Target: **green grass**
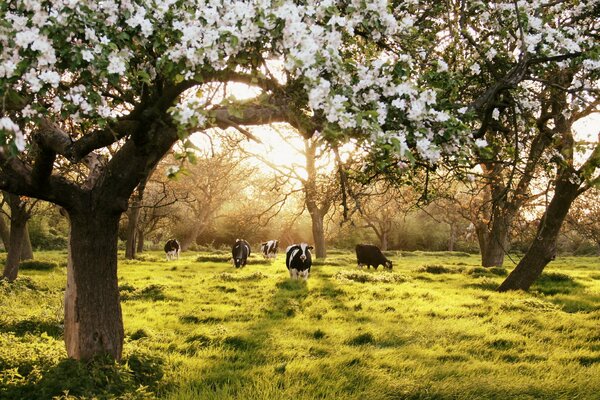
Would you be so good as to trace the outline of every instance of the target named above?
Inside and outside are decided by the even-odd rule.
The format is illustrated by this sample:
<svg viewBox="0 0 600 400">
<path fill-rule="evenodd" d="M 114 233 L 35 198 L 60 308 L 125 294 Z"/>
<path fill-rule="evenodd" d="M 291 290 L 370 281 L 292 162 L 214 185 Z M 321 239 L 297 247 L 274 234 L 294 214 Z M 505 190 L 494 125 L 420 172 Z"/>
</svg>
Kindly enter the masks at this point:
<svg viewBox="0 0 600 400">
<path fill-rule="evenodd" d="M 513 266 L 488 270 L 480 268 L 478 256 L 465 253 L 392 252 L 394 271 L 357 270 L 352 252 L 332 251 L 329 258 L 314 267 L 308 282 L 290 281 L 281 254 L 275 262 L 254 263 L 236 271 L 223 253 L 183 253 L 178 261 L 165 262 L 160 252 L 144 254 L 143 260 L 120 261 L 119 274 L 125 329 L 124 364 L 110 368 L 94 363 L 84 366 L 67 361 L 62 340 L 62 297 L 65 283 L 64 252 L 45 252 L 38 257 L 61 265 L 48 270 L 23 270 L 15 283 L 0 282 L 0 398 L 96 398 L 233 399 L 597 399 L 600 392 L 600 259 L 592 257 L 564 257 L 553 262 L 530 292 L 496 293 L 495 289 Z"/>
</svg>

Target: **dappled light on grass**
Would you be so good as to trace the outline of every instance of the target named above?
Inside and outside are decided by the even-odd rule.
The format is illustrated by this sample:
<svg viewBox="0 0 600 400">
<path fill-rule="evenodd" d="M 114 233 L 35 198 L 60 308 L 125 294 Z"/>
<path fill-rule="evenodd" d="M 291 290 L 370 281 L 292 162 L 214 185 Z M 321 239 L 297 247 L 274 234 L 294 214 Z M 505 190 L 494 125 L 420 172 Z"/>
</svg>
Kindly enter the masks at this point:
<svg viewBox="0 0 600 400">
<path fill-rule="evenodd" d="M 0 397 L 17 393 L 22 398 L 38 398 L 36 393 L 64 393 L 101 397 L 110 392 L 117 398 L 214 399 L 410 399 L 539 398 L 548 399 L 593 398 L 600 390 L 600 336 L 597 329 L 600 313 L 600 265 L 596 258 L 557 260 L 558 267 L 550 268 L 531 292 L 496 293 L 496 289 L 510 268 L 479 268 L 479 257 L 393 252 L 394 271 L 358 270 L 351 252 L 335 251 L 312 271 L 308 281 L 290 280 L 282 257 L 266 265 L 249 265 L 237 271 L 230 263 L 206 261 L 212 253 L 184 253 L 179 261 L 156 261 L 162 253 L 150 253 L 134 263 L 120 262 L 119 275 L 125 326 L 125 365 L 84 368 L 67 363 L 61 336 L 64 269 L 28 270 L 13 284 L 0 283 Z M 59 379 L 65 372 L 74 373 L 77 379 Z M 86 375 L 92 372 L 103 379 L 101 383 Z"/>
</svg>

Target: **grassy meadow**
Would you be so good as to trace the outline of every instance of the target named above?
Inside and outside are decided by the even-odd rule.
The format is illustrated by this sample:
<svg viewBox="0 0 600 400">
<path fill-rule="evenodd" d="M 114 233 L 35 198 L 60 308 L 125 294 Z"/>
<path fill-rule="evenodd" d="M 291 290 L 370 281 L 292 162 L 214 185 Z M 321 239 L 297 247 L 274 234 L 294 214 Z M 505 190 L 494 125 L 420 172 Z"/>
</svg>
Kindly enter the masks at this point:
<svg viewBox="0 0 600 400">
<path fill-rule="evenodd" d="M 289 280 L 282 254 L 272 263 L 254 257 L 246 268 L 236 271 L 229 262 L 226 250 L 207 253 L 184 253 L 178 261 L 165 262 L 163 252 L 148 252 L 131 262 L 120 258 L 119 273 L 125 331 L 124 363 L 118 366 L 99 359 L 86 365 L 66 359 L 62 335 L 62 299 L 66 277 L 64 252 L 38 252 L 35 258 L 53 262 L 25 265 L 15 283 L 0 282 L 0 399 L 62 399 L 103 398 L 188 400 L 200 399 L 600 399 L 600 259 L 596 257 L 562 257 L 553 262 L 530 292 L 500 293 L 493 291 L 509 272 L 499 267 L 488 270 L 478 267 L 480 256 L 463 253 L 390 252 L 394 271 L 357 270 L 353 253 L 333 250 L 325 262 L 315 261 L 308 283 Z"/>
</svg>

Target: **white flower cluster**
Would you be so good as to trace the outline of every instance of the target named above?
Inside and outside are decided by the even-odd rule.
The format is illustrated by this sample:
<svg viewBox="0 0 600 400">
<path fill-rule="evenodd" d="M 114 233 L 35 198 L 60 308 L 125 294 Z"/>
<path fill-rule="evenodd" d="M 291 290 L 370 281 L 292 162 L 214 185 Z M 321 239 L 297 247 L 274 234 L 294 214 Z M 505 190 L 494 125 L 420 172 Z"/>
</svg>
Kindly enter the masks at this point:
<svg viewBox="0 0 600 400">
<path fill-rule="evenodd" d="M 13 88 L 26 92 L 36 102 L 47 105 L 49 113 L 69 113 L 74 120 L 113 117 L 127 110 L 126 102 L 142 97 L 137 80 L 149 81 L 160 75 L 162 80 L 201 80 L 209 73 L 225 69 L 243 69 L 253 57 L 282 58 L 286 74 L 302 83 L 312 112 L 322 114 L 327 122 L 337 128 L 363 132 L 374 139 L 402 143 L 400 150 L 405 151 L 406 134 L 413 135 L 417 149 L 425 159 L 436 161 L 442 153 L 460 148 L 462 138 L 448 141 L 441 147 L 439 137 L 445 133 L 440 126 L 451 119 L 450 115 L 437 109 L 436 91 L 421 88 L 418 79 L 410 76 L 413 61 L 410 56 L 383 52 L 369 56 L 359 55 L 350 61 L 342 52 L 352 46 L 345 40 L 357 36 L 375 41 L 386 40 L 413 27 L 414 20 L 411 15 L 393 15 L 388 0 L 310 0 L 300 3 L 289 0 L 199 0 L 192 2 L 169 0 L 58 0 L 47 3 L 29 0 L 14 0 L 9 11 L 0 11 L 0 18 L 8 22 L 0 27 L 0 88 Z M 518 1 L 519 11 L 526 19 L 526 48 L 536 52 L 541 47 L 549 55 L 573 51 L 588 45 L 570 28 L 562 29 L 542 12 L 541 1 Z M 517 18 L 513 2 L 489 3 L 469 2 L 483 11 L 479 25 L 481 38 L 489 37 L 483 56 L 491 61 L 502 48 L 518 48 L 518 35 L 506 38 L 514 43 L 502 44 L 498 35 L 485 35 L 491 31 L 504 32 L 507 24 L 516 24 Z M 205 124 L 205 117 L 197 100 L 185 100 L 171 110 L 175 119 L 181 125 Z M 555 17 L 559 11 L 574 16 L 587 10 L 555 4 Z M 484 60 L 474 59 L 469 63 L 472 74 L 480 74 Z M 448 65 L 442 60 L 435 64 L 438 72 L 448 71 Z M 398 66 L 406 69 L 401 78 L 393 75 Z M 589 68 L 598 68 L 592 61 Z"/>
<path fill-rule="evenodd" d="M 196 129 L 201 129 L 205 126 L 207 121 L 206 116 L 203 112 L 203 110 L 206 106 L 206 101 L 196 96 L 191 96 L 180 101 L 176 106 L 171 109 L 171 114 L 175 120 L 179 123 L 181 127 L 192 127 Z"/>
<path fill-rule="evenodd" d="M 8 117 L 0 118 L 0 131 L 13 137 L 14 144 L 19 151 L 23 151 L 26 145 L 24 136 L 19 126 Z"/>
</svg>

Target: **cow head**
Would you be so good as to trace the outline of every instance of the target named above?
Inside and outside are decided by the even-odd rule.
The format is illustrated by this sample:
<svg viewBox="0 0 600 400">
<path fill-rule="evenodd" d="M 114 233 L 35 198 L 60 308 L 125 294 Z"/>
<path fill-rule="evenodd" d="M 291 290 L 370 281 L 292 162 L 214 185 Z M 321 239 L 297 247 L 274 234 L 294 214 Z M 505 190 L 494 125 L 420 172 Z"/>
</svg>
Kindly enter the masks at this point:
<svg viewBox="0 0 600 400">
<path fill-rule="evenodd" d="M 392 262 L 390 260 L 386 260 L 386 263 L 385 261 L 384 267 L 390 270 L 392 270 L 393 266 L 392 267 Z"/>
<path fill-rule="evenodd" d="M 303 243 L 299 245 L 300 249 L 299 258 L 302 262 L 305 262 L 308 256 L 309 258 L 310 254 L 309 250 L 313 250 L 313 246 L 310 246 L 305 243 Z"/>
</svg>

